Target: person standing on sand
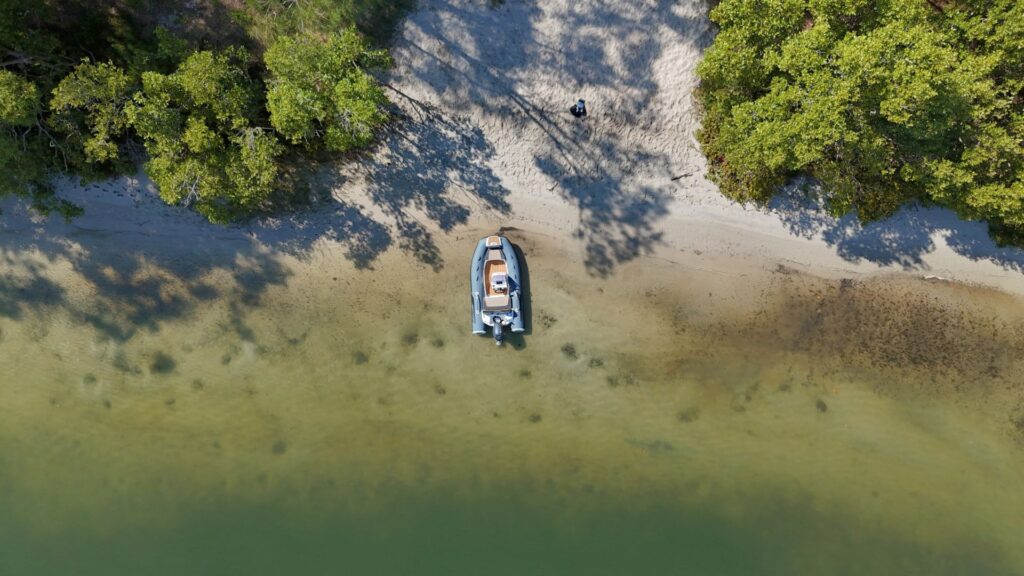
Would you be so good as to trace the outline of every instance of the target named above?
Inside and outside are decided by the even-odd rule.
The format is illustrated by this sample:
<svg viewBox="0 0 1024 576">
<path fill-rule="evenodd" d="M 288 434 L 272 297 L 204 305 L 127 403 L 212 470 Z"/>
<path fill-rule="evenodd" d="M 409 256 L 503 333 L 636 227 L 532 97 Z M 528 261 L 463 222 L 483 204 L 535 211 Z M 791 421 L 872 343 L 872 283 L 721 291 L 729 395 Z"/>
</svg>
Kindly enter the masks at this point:
<svg viewBox="0 0 1024 576">
<path fill-rule="evenodd" d="M 578 118 L 586 116 L 587 112 L 584 99 L 579 99 L 576 104 L 570 107 L 570 113 L 574 116 Z"/>
</svg>

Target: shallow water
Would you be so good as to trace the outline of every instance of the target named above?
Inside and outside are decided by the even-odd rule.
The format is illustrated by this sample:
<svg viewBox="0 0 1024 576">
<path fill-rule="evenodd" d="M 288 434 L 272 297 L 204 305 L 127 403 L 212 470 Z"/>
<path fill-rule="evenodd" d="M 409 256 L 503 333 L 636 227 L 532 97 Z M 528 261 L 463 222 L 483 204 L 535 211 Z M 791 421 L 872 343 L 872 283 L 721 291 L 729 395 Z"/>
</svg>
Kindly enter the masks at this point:
<svg viewBox="0 0 1024 576">
<path fill-rule="evenodd" d="M 326 256 L 302 260 L 266 253 L 121 255 L 97 242 L 89 254 L 50 259 L 29 250 L 6 250 L 0 305 L 0 574 L 666 574 L 1015 574 L 1024 572 L 1024 489 L 1024 306 L 1018 298 L 980 289 L 894 277 L 863 280 L 813 278 L 784 268 L 765 273 L 717 274 L 650 258 L 623 265 L 607 280 L 588 277 L 577 254 L 564 252 L 529 234 L 513 233 L 527 256 L 531 290 L 530 333 L 501 348 L 469 334 L 465 270 L 473 234 L 441 247 L 446 265 L 437 273 L 389 253 L 370 272 Z"/>
</svg>

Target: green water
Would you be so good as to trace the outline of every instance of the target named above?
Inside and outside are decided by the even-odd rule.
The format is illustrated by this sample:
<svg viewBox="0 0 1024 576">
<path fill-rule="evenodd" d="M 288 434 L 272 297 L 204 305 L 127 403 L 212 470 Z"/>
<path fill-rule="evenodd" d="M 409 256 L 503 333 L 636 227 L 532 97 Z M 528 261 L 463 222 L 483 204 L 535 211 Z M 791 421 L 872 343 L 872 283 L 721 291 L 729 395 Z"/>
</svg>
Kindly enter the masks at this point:
<svg viewBox="0 0 1024 576">
<path fill-rule="evenodd" d="M 590 278 L 576 256 L 522 233 L 515 239 L 527 253 L 532 297 L 529 334 L 500 349 L 468 333 L 463 255 L 457 238 L 440 248 L 446 264 L 438 273 L 411 263 L 399 252 L 384 255 L 371 270 L 356 270 L 343 258 L 295 258 L 262 252 L 123 254 L 97 240 L 85 260 L 72 251 L 52 259 L 29 248 L 6 249 L 0 308 L 0 574 L 1018 574 L 1023 572 L 1024 382 L 1019 359 L 1024 348 L 1024 309 L 1017 297 L 896 277 L 862 281 L 811 278 L 783 269 L 755 274 L 714 274 L 653 259 L 630 262 L 608 279 Z"/>
</svg>

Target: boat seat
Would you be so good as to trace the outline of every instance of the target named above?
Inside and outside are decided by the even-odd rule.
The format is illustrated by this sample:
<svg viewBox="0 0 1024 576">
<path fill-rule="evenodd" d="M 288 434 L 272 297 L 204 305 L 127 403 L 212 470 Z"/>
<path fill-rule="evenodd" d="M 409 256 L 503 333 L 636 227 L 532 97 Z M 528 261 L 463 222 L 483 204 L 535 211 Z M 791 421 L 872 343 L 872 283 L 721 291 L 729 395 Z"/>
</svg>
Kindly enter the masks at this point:
<svg viewBox="0 0 1024 576">
<path fill-rule="evenodd" d="M 491 286 L 492 292 L 501 293 L 506 292 L 508 287 L 507 279 L 505 274 L 497 273 L 492 276 L 491 281 Z"/>
<path fill-rule="evenodd" d="M 502 295 L 484 296 L 484 310 L 491 311 L 507 310 L 511 308 L 511 298 L 507 295 Z"/>
</svg>

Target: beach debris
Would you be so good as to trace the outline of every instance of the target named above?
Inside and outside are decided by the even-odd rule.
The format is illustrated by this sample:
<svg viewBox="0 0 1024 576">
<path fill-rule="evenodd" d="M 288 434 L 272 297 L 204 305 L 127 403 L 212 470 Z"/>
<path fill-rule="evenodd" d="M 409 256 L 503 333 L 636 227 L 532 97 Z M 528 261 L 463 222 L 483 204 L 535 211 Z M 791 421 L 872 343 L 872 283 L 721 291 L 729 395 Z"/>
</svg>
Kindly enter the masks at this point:
<svg viewBox="0 0 1024 576">
<path fill-rule="evenodd" d="M 824 413 L 828 411 L 828 407 L 826 403 L 821 399 L 817 399 L 815 404 L 816 408 L 819 413 Z"/>
<path fill-rule="evenodd" d="M 528 418 L 529 422 L 532 423 L 537 423 L 541 422 L 542 418 L 541 414 L 537 413 L 532 413 Z"/>
<path fill-rule="evenodd" d="M 287 444 L 282 440 L 278 440 L 273 444 L 272 449 L 272 453 L 276 455 L 280 455 L 284 454 L 287 450 Z"/>
<path fill-rule="evenodd" d="M 578 99 L 574 105 L 570 107 L 570 113 L 575 117 L 579 118 L 587 116 L 587 111 L 584 99 Z"/>
<path fill-rule="evenodd" d="M 566 343 L 561 347 L 561 351 L 563 355 L 567 358 L 571 360 L 575 360 L 578 356 L 577 351 L 573 343 Z"/>
</svg>

